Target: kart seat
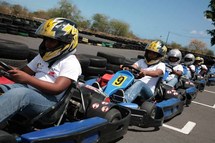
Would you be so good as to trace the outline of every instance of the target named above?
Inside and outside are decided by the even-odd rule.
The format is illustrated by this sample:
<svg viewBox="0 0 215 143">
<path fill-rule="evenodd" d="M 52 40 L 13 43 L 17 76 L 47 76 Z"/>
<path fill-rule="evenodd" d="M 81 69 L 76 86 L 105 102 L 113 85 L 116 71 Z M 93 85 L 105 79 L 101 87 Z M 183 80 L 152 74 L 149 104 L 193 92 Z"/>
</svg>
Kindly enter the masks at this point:
<svg viewBox="0 0 215 143">
<path fill-rule="evenodd" d="M 58 126 L 61 122 L 65 114 L 71 98 L 74 92 L 76 87 L 76 83 L 74 81 L 66 91 L 63 96 L 58 103 L 57 103 L 49 108 L 32 119 L 30 119 L 21 113 L 14 116 L 9 122 L 12 123 L 13 126 L 14 124 L 19 126 L 22 128 L 30 128 L 31 131 L 31 127 L 40 128 L 44 128 L 49 127 L 54 125 L 54 124 Z"/>
<path fill-rule="evenodd" d="M 41 127 L 39 126 L 45 127 L 50 126 L 54 124 L 56 124 L 58 126 L 61 122 L 65 114 L 70 101 L 71 97 L 72 96 L 74 92 L 76 87 L 76 83 L 72 83 L 70 87 L 67 90 L 64 95 L 59 102 L 48 109 L 44 112 L 43 112 L 31 120 L 31 124 L 37 127 L 37 126 Z"/>
</svg>

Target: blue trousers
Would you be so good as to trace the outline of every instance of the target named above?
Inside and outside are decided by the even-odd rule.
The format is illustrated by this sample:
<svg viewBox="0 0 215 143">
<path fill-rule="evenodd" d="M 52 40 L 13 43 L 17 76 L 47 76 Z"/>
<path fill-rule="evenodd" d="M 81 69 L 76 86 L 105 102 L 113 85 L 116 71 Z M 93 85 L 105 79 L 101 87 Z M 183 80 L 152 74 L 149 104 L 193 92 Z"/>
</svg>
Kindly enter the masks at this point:
<svg viewBox="0 0 215 143">
<path fill-rule="evenodd" d="M 176 87 L 175 86 L 178 82 L 178 78 L 176 77 L 172 79 L 166 83 L 168 85 L 172 87 Z"/>
<path fill-rule="evenodd" d="M 0 97 L 0 124 L 8 119 L 18 112 L 22 113 L 23 114 L 27 117 L 32 118 L 44 111 L 53 105 L 57 103 L 58 100 L 57 100 L 56 96 L 50 95 L 46 95 L 36 90 L 29 88 L 25 85 L 21 84 L 10 84 L 6 85 L 0 85 L 0 87 L 4 92 Z"/>
<path fill-rule="evenodd" d="M 125 91 L 125 98 L 128 103 L 130 103 L 134 101 L 137 97 L 138 96 L 142 96 L 142 98 L 147 100 L 148 99 L 154 95 L 151 90 L 148 86 L 148 85 L 143 82 L 139 80 L 138 80 L 134 82 L 134 84 Z"/>
</svg>

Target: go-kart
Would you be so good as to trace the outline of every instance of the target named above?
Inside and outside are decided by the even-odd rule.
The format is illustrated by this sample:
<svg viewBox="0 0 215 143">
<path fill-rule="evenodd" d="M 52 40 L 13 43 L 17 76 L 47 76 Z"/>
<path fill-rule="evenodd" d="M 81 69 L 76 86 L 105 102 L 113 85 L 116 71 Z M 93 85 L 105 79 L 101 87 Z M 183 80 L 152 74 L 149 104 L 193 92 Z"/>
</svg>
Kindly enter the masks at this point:
<svg viewBox="0 0 215 143">
<path fill-rule="evenodd" d="M 186 97 L 186 93 L 185 89 L 179 88 L 178 86 L 172 87 L 167 84 L 166 85 L 166 80 L 168 76 L 169 76 L 173 69 L 172 68 L 170 65 L 166 64 L 166 68 L 164 76 L 161 78 L 159 83 L 157 86 L 157 99 L 161 98 L 160 99 L 160 103 L 159 101 L 158 106 L 163 106 L 164 110 L 164 119 L 165 121 L 170 119 L 176 116 L 177 115 L 181 114 L 184 108 L 184 104 L 185 104 L 187 98 Z M 164 103 L 168 103 L 168 105 L 166 104 Z"/>
<path fill-rule="evenodd" d="M 212 66 L 207 74 L 207 84 L 205 85 L 210 86 L 214 86 L 215 84 L 215 66 Z"/>
<path fill-rule="evenodd" d="M 123 107 L 125 107 L 131 111 L 131 116 L 130 125 L 142 127 L 155 127 L 155 129 L 162 125 L 163 121 L 163 111 L 160 107 L 156 107 L 155 102 L 145 101 L 144 104 L 140 103 L 137 99 L 134 103 L 128 103 L 124 100 L 123 96 L 119 95 L 118 92 L 120 90 L 124 90 L 130 86 L 138 75 L 137 74 L 139 70 L 136 69 L 130 66 L 125 66 L 130 68 L 133 69 L 129 71 L 127 70 L 123 70 L 119 71 L 114 74 L 110 73 L 105 74 L 103 77 L 107 79 L 103 80 L 102 76 L 100 79 L 100 83 L 97 87 L 104 95 L 104 100 L 107 101 L 120 105 Z M 99 79 L 95 78 L 85 82 L 85 84 L 92 85 L 92 87 L 94 83 L 98 83 L 95 81 Z M 106 78 L 108 77 L 109 79 Z M 100 86 L 102 85 L 103 87 Z"/>
<path fill-rule="evenodd" d="M 121 96 L 117 95 L 119 90 L 126 90 L 134 81 L 135 77 L 138 77 L 139 70 L 134 68 L 131 66 L 123 66 L 130 69 L 131 70 L 121 70 L 117 72 L 114 74 L 106 74 L 101 77 L 98 79 L 92 79 L 88 81 L 86 81 L 86 83 L 91 85 L 98 81 L 100 85 L 102 85 L 103 86 L 98 88 L 101 89 L 102 87 L 102 90 L 110 101 L 129 108 L 131 111 L 131 118 L 130 125 L 140 126 L 145 127 L 156 126 L 160 126 L 164 120 L 167 120 L 181 113 L 183 109 L 183 101 L 180 100 L 182 99 L 176 98 L 169 98 L 166 96 L 172 96 L 176 97 L 179 93 L 173 92 L 169 90 L 166 90 L 170 87 L 163 86 L 162 87 L 159 81 L 157 87 L 155 94 L 155 96 L 143 102 L 139 97 L 133 102 L 135 103 L 126 103 L 126 101 Z M 161 81 L 162 78 L 160 78 L 160 82 Z M 166 92 L 169 91 L 171 92 Z"/>
<path fill-rule="evenodd" d="M 188 105 L 191 104 L 191 101 L 196 98 L 198 91 L 197 87 L 193 80 L 189 79 L 187 75 L 188 70 L 187 67 L 188 66 L 183 65 L 183 75 L 179 78 L 179 82 L 176 85 L 177 88 L 180 88 L 185 89 L 186 96 L 186 100 L 185 102 L 186 106 L 190 106 Z"/>
<path fill-rule="evenodd" d="M 206 80 L 207 81 L 205 76 L 203 76 L 199 74 L 195 73 L 193 77 L 193 80 L 196 85 L 197 89 L 199 90 L 197 91 L 203 92 L 205 88 L 206 84 Z"/>
<path fill-rule="evenodd" d="M 196 86 L 198 90 L 198 91 L 203 92 L 205 88 L 207 80 L 207 77 L 205 73 L 202 73 L 198 67 L 196 67 L 195 72 L 193 75 L 193 78 L 192 79 L 196 85 Z"/>
<path fill-rule="evenodd" d="M 0 142 L 4 142 L 11 143 L 15 142 L 22 143 L 39 142 L 43 143 L 51 142 L 55 143 L 60 142 L 85 142 L 89 143 L 100 142 L 111 142 L 120 139 L 127 131 L 131 114 L 129 110 L 121 106 L 112 103 L 104 102 L 102 96 L 97 89 L 81 83 L 73 83 L 67 90 L 65 94 L 60 101 L 56 104 L 32 119 L 28 118 L 22 114 L 18 114 L 11 118 L 0 131 Z M 9 78 L 10 78 L 10 74 L 6 71 L 11 67 L 2 62 L 0 62 L 1 67 L 0 74 Z"/>
</svg>

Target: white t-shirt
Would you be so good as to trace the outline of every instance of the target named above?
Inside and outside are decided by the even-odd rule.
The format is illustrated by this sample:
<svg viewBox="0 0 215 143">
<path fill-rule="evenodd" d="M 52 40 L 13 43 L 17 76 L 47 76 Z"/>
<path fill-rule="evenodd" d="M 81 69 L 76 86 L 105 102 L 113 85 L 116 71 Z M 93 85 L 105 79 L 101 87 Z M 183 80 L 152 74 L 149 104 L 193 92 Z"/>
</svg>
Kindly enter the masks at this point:
<svg viewBox="0 0 215 143">
<path fill-rule="evenodd" d="M 64 57 L 64 58 L 60 60 L 55 62 L 50 68 L 48 68 L 49 64 L 42 59 L 40 55 L 37 55 L 27 66 L 33 71 L 35 72 L 35 77 L 41 80 L 46 81 L 53 83 L 54 83 L 57 78 L 57 77 L 61 76 L 66 77 L 75 81 L 77 81 L 78 78 L 82 71 L 81 68 L 80 64 L 75 55 L 68 55 Z M 28 84 L 29 88 L 35 89 L 35 88 L 29 85 Z M 62 95 L 63 93 L 59 94 Z"/>
<path fill-rule="evenodd" d="M 188 69 L 190 72 L 190 68 L 194 73 L 195 71 L 195 66 L 194 65 L 190 65 Z"/>
<path fill-rule="evenodd" d="M 190 65 L 186 68 L 187 70 L 187 72 L 185 76 L 190 79 L 192 76 L 192 72 L 195 72 L 195 66 L 194 65 Z"/>
<path fill-rule="evenodd" d="M 183 74 L 183 66 L 180 64 L 177 65 L 172 68 L 174 71 L 181 71 Z M 175 74 L 171 74 L 167 77 L 166 81 L 168 82 L 174 78 L 178 78 L 179 77 Z M 167 71 L 171 71 L 171 68 L 170 70 L 168 66 L 166 67 L 167 69 Z"/>
<path fill-rule="evenodd" d="M 149 71 L 154 71 L 158 69 L 162 70 L 164 75 L 165 72 L 165 64 L 161 62 L 157 64 L 153 65 L 149 65 L 149 66 L 146 64 L 144 59 L 139 59 L 141 60 L 138 60 L 135 64 L 142 69 Z M 153 94 L 154 93 L 155 87 L 160 77 L 153 77 L 149 76 L 145 76 L 140 79 L 138 80 L 140 80 L 148 85 L 148 86 L 151 90 Z"/>
<path fill-rule="evenodd" d="M 208 70 L 208 69 L 206 65 L 201 65 L 196 68 L 196 72 L 198 75 L 201 71 L 202 70 Z"/>
</svg>

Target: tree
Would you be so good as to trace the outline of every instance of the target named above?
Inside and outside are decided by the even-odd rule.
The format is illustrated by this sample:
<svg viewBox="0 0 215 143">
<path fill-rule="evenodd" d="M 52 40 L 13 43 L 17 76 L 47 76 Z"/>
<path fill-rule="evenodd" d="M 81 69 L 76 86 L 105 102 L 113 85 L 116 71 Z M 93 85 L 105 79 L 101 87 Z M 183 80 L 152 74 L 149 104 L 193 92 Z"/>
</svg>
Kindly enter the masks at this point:
<svg viewBox="0 0 215 143">
<path fill-rule="evenodd" d="M 171 47 L 173 49 L 180 49 L 178 50 L 182 49 L 182 46 L 179 44 L 175 42 L 173 42 L 168 46 Z"/>
<path fill-rule="evenodd" d="M 208 6 L 209 10 L 206 10 L 204 14 L 206 15 L 204 16 L 208 19 L 211 19 L 212 21 L 212 25 L 214 25 L 215 27 L 215 0 L 211 0 L 209 5 Z M 212 35 L 211 36 L 211 46 L 215 45 L 215 29 L 211 29 L 213 30 L 207 30 L 208 34 Z"/>
<path fill-rule="evenodd" d="M 110 29 L 108 30 L 110 30 L 109 33 L 115 35 L 119 36 L 123 36 L 125 37 L 129 35 L 129 26 L 128 24 L 123 22 L 116 19 L 112 19 L 109 24 Z"/>
<path fill-rule="evenodd" d="M 95 31 L 106 32 L 110 31 L 109 30 L 109 18 L 106 16 L 102 14 L 96 13 L 98 14 L 95 14 L 92 18 L 92 24 L 91 29 Z"/>
<path fill-rule="evenodd" d="M 48 13 L 46 11 L 40 10 L 32 13 L 34 17 L 36 17 L 44 19 L 48 19 L 49 17 Z"/>
<path fill-rule="evenodd" d="M 1 2 L 0 3 L 0 13 L 9 14 L 11 13 L 10 6 L 12 6 L 8 3 L 4 1 L 3 1 Z"/>
<path fill-rule="evenodd" d="M 91 25 L 91 24 L 90 20 L 81 20 L 77 22 L 76 22 L 79 28 L 85 29 L 89 29 Z"/>
<path fill-rule="evenodd" d="M 11 7 L 11 14 L 16 16 L 23 17 L 28 17 L 29 12 L 27 8 L 22 7 L 21 5 L 16 4 L 12 6 Z"/>
<path fill-rule="evenodd" d="M 203 42 L 196 39 L 195 39 L 191 40 L 191 41 L 188 46 L 190 50 L 196 53 L 202 54 L 206 54 L 205 53 L 207 50 L 206 43 Z"/>
<path fill-rule="evenodd" d="M 59 4 L 59 7 L 50 9 L 49 8 L 48 13 L 50 18 L 55 17 L 62 17 L 70 19 L 74 21 L 75 22 L 80 21 L 81 17 L 80 14 L 80 10 L 78 10 L 78 8 L 67 0 L 60 0 L 58 4 Z"/>
</svg>

